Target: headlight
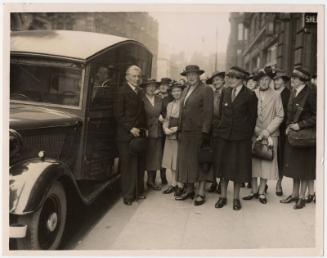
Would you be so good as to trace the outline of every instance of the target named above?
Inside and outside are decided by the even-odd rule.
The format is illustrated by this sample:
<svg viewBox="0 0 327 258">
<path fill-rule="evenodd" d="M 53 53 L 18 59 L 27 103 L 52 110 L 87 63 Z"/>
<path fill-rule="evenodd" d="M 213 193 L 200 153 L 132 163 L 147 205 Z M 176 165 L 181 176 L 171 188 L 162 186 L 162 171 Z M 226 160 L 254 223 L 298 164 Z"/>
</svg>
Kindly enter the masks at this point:
<svg viewBox="0 0 327 258">
<path fill-rule="evenodd" d="M 21 135 L 16 131 L 12 129 L 9 130 L 10 134 L 10 159 L 14 158 L 22 149 L 23 146 L 22 139 Z"/>
</svg>

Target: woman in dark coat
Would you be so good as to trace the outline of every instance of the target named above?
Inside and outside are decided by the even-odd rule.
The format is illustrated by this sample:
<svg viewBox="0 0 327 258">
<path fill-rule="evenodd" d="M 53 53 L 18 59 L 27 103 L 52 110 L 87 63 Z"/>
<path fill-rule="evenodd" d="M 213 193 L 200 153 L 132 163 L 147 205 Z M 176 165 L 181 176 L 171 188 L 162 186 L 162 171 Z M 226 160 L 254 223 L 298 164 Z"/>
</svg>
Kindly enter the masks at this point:
<svg viewBox="0 0 327 258">
<path fill-rule="evenodd" d="M 239 195 L 241 183 L 248 182 L 251 180 L 252 161 L 252 147 L 251 141 L 256 123 L 257 115 L 257 99 L 255 93 L 250 90 L 244 85 L 249 74 L 240 67 L 231 67 L 228 73 L 229 81 L 229 87 L 223 90 L 220 103 L 218 128 L 214 128 L 213 131 L 217 131 L 218 136 L 214 144 L 214 164 L 216 176 L 221 178 L 222 186 L 222 195 L 217 202 L 215 208 L 221 208 L 227 204 L 227 191 L 228 181 L 231 180 L 234 182 L 234 191 L 233 210 L 241 210 L 241 204 L 239 199 Z"/>
<path fill-rule="evenodd" d="M 143 100 L 144 100 L 144 104 L 146 116 L 148 132 L 148 136 L 147 139 L 148 143 L 146 153 L 146 164 L 145 168 L 148 174 L 148 178 L 147 183 L 148 187 L 154 190 L 160 190 L 161 188 L 155 183 L 155 179 L 157 170 L 160 170 L 162 161 L 162 139 L 163 135 L 162 126 L 162 122 L 164 121 L 162 116 L 163 108 L 162 100 L 159 96 L 155 96 L 155 91 L 158 84 L 155 80 L 147 80 L 143 85 L 145 92 Z"/>
<path fill-rule="evenodd" d="M 204 186 L 207 179 L 211 180 L 213 178 L 208 175 L 208 171 L 200 164 L 199 155 L 200 147 L 210 143 L 210 136 L 209 134 L 211 129 L 213 112 L 213 92 L 211 88 L 200 81 L 200 76 L 204 71 L 200 69 L 197 65 L 188 65 L 181 74 L 187 78 L 187 86 L 183 93 L 181 100 L 180 119 L 178 128 L 179 132 L 179 140 L 177 168 L 177 180 L 187 186 L 184 194 L 175 198 L 177 200 L 183 200 L 194 197 L 194 183 L 199 182 L 199 186 L 197 195 L 194 204 L 199 206 L 205 202 Z"/>
<path fill-rule="evenodd" d="M 286 86 L 288 82 L 290 79 L 284 71 L 278 70 L 275 75 L 273 79 L 274 79 L 274 87 L 275 91 L 279 93 L 281 97 L 284 111 L 284 118 L 279 128 L 279 133 L 277 153 L 278 168 L 279 172 L 279 177 L 276 186 L 276 195 L 279 196 L 283 195 L 282 184 L 283 175 L 284 157 L 284 148 L 286 137 L 286 133 L 285 135 L 286 130 L 287 112 L 287 107 L 289 100 L 290 95 L 290 91 Z"/>
<path fill-rule="evenodd" d="M 305 205 L 305 195 L 308 184 L 312 183 L 316 176 L 315 171 L 316 165 L 315 161 L 316 155 L 316 147 L 297 147 L 290 145 L 287 139 L 285 143 L 284 172 L 284 176 L 293 178 L 293 193 L 285 199 L 281 200 L 281 203 L 290 203 L 294 201 L 296 202 L 294 209 L 302 209 Z M 291 78 L 292 93 L 291 94 L 287 112 L 288 113 L 287 122 L 286 135 L 292 130 L 298 131 L 305 128 L 314 128 L 316 125 L 316 92 L 306 84 L 310 79 L 310 74 L 302 68 L 296 68 L 293 72 Z M 295 121 L 296 114 L 300 111 L 299 119 Z M 302 104 L 305 99 L 305 102 L 302 109 Z M 299 191 L 300 185 L 302 190 Z"/>
</svg>

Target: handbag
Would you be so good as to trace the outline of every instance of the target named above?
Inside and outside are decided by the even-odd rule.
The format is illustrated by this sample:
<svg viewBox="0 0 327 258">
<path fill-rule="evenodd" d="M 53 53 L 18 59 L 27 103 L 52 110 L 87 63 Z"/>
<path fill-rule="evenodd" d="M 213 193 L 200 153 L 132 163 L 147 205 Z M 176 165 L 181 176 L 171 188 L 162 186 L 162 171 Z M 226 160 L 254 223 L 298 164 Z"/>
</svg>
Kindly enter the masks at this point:
<svg viewBox="0 0 327 258">
<path fill-rule="evenodd" d="M 268 141 L 266 140 L 262 140 L 260 141 L 256 141 L 252 150 L 252 157 L 259 159 L 270 161 L 272 161 L 274 157 L 274 151 L 273 146 L 268 145 Z"/>
<path fill-rule="evenodd" d="M 314 147 L 316 144 L 316 129 L 314 128 L 305 128 L 298 131 L 290 130 L 289 129 L 288 136 L 288 141 L 291 146 L 298 147 Z"/>
<path fill-rule="evenodd" d="M 288 139 L 289 144 L 294 147 L 314 147 L 316 144 L 316 129 L 315 127 L 313 128 L 307 128 L 301 129 L 298 131 L 293 130 L 289 130 L 287 137 Z M 297 123 L 303 110 L 306 101 L 309 95 L 309 91 L 308 91 L 300 104 L 299 108 L 296 113 L 294 118 L 294 122 Z"/>
<path fill-rule="evenodd" d="M 173 117 L 169 117 L 168 124 L 168 128 L 177 127 L 178 127 L 178 124 L 179 118 Z"/>
</svg>

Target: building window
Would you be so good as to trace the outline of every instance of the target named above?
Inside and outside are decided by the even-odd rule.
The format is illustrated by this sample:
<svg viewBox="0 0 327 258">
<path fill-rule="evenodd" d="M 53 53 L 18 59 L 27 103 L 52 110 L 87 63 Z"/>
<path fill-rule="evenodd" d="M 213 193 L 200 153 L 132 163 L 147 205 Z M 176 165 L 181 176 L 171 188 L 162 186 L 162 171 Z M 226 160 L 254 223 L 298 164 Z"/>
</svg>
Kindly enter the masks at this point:
<svg viewBox="0 0 327 258">
<path fill-rule="evenodd" d="M 244 24 L 240 23 L 238 25 L 238 40 L 243 40 L 243 25 Z"/>
<path fill-rule="evenodd" d="M 272 66 L 277 65 L 277 43 L 273 45 L 267 49 L 267 61 L 266 65 L 270 65 Z"/>
<path fill-rule="evenodd" d="M 244 32 L 244 40 L 248 40 L 248 32 L 249 32 L 247 27 L 246 29 L 245 27 Z"/>
</svg>

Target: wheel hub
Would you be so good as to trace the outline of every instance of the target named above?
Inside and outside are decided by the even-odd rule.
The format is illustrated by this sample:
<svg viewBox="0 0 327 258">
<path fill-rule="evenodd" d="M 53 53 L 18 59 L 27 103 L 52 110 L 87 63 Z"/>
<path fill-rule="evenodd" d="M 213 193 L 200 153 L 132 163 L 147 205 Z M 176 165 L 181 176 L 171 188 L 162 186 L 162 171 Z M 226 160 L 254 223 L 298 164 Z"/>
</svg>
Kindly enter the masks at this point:
<svg viewBox="0 0 327 258">
<path fill-rule="evenodd" d="M 58 222 L 58 217 L 57 213 L 53 212 L 52 215 L 51 213 L 47 221 L 47 227 L 50 232 L 56 231 L 54 230 L 56 229 Z"/>
</svg>

